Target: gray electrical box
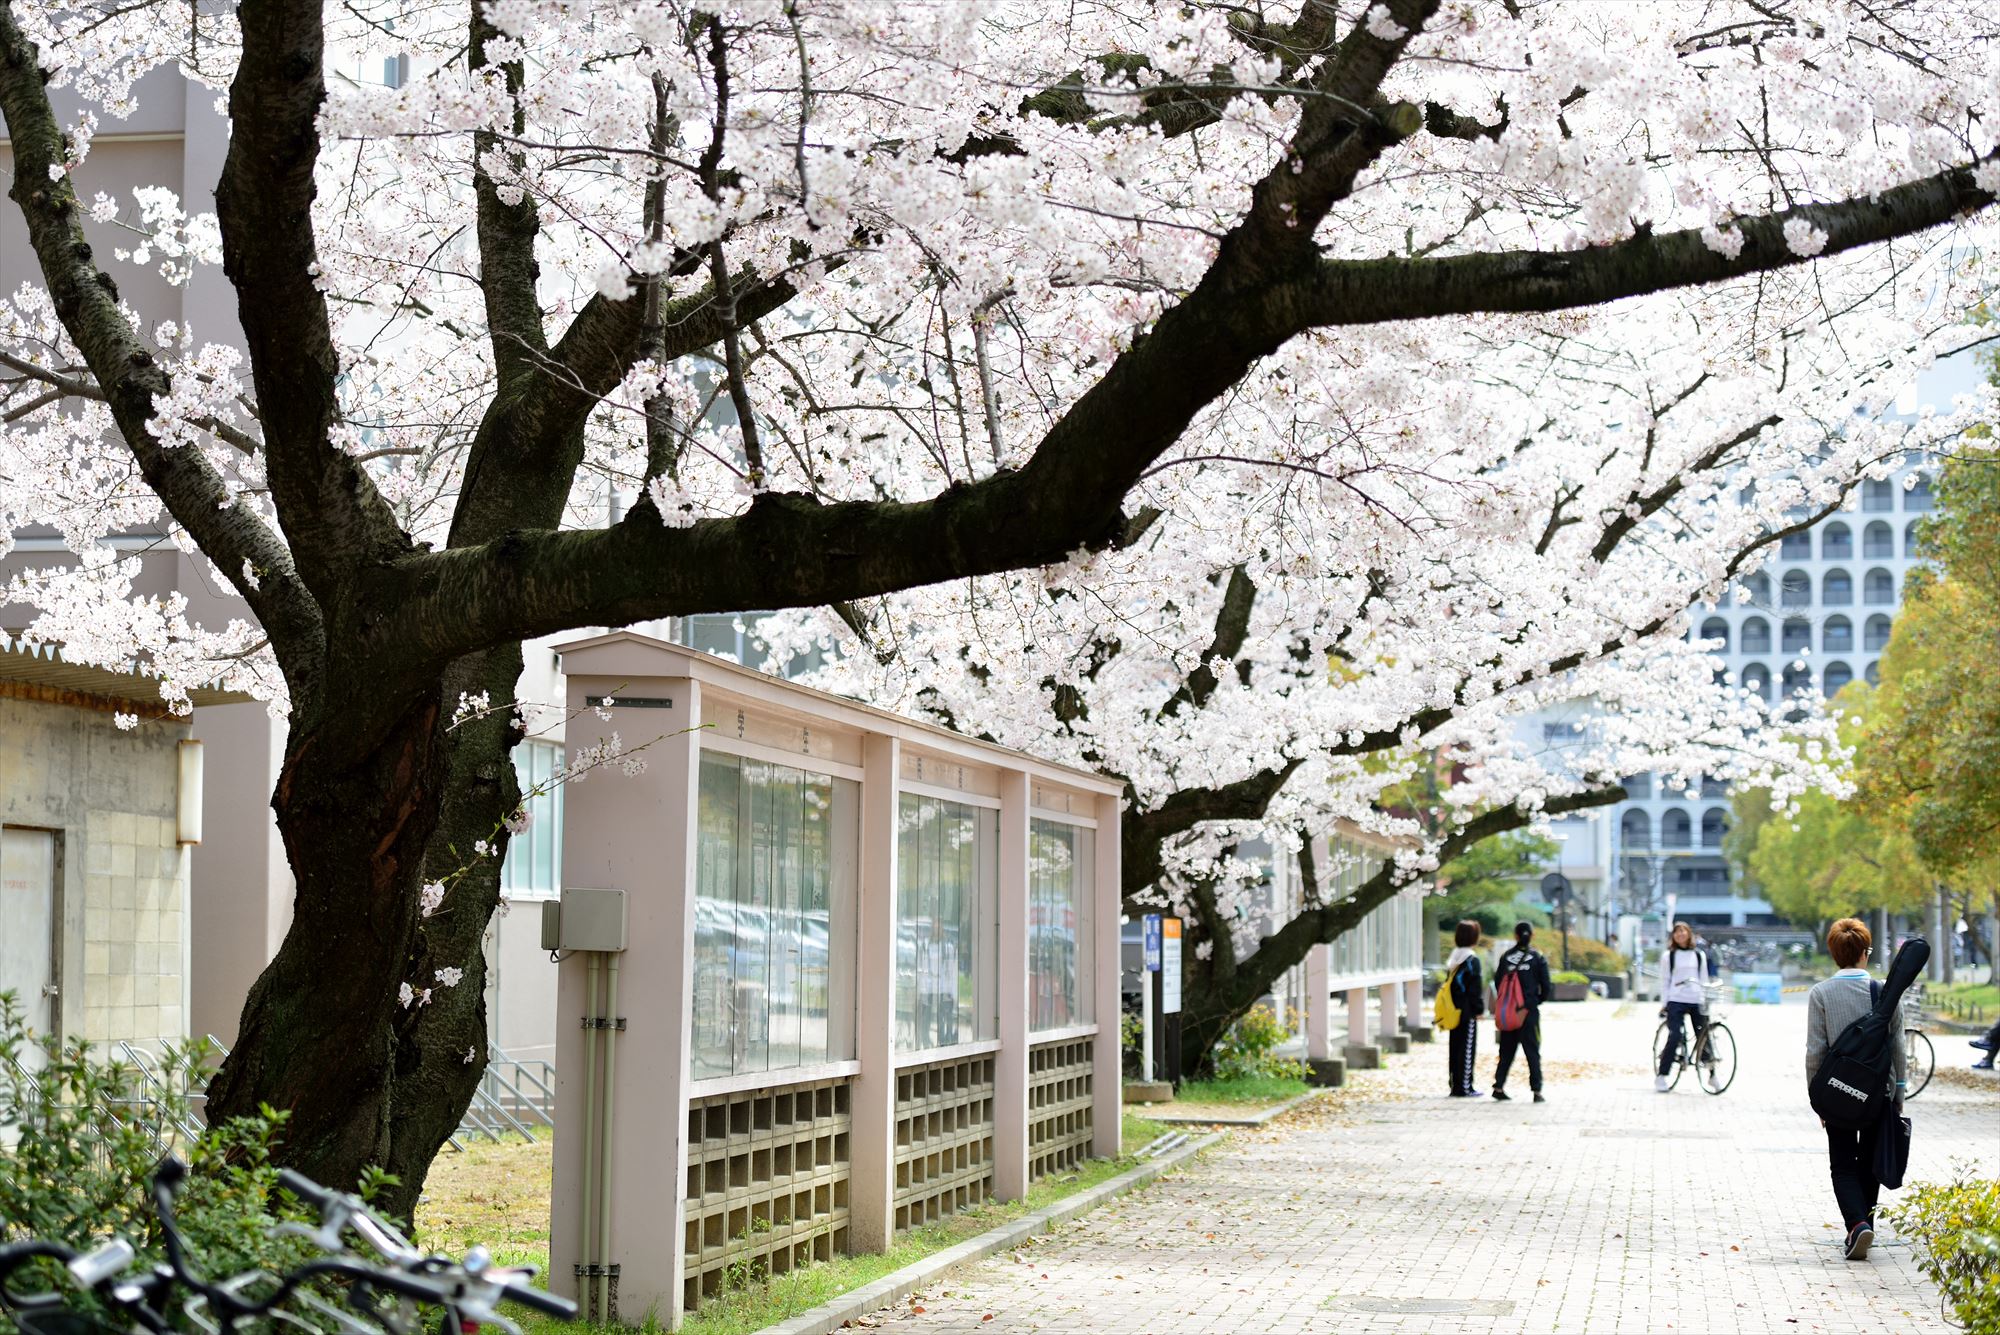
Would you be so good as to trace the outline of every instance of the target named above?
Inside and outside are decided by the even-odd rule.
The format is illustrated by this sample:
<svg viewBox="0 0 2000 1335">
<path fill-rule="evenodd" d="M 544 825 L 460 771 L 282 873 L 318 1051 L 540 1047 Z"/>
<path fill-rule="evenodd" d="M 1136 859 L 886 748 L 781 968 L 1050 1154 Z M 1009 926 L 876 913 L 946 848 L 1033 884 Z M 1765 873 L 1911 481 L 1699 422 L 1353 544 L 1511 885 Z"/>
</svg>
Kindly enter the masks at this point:
<svg viewBox="0 0 2000 1335">
<path fill-rule="evenodd" d="M 623 951 L 626 947 L 626 896 L 622 889 L 564 888 L 559 899 L 542 903 L 542 948 L 553 951 Z"/>
</svg>

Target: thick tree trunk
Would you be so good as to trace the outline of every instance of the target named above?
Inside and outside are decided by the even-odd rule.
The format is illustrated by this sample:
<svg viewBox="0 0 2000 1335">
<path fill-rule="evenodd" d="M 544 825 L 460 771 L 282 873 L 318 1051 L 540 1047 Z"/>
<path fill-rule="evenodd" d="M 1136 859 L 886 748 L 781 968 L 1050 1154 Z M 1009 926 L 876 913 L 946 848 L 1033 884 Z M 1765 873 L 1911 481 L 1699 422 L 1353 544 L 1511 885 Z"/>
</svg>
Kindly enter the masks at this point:
<svg viewBox="0 0 2000 1335">
<path fill-rule="evenodd" d="M 456 1128 L 486 1067 L 490 1024 L 485 1010 L 486 934 L 500 905 L 501 871 L 508 839 L 505 818 L 520 806 L 521 794 L 510 754 L 523 735 L 514 722 L 512 708 L 523 659 L 518 643 L 459 660 L 448 675 L 444 697 L 449 712 L 462 694 L 489 696 L 489 712 L 463 721 L 449 734 L 450 767 L 440 820 L 426 853 L 424 881 L 448 884 L 447 895 L 431 918 L 419 920 L 412 970 L 415 979 L 435 981 L 439 969 L 460 968 L 464 976 L 455 988 L 433 987 L 430 1001 L 398 1028 L 388 1169 L 399 1178 L 398 1201 L 412 1210 L 433 1159 Z M 475 849 L 483 840 L 491 850 L 482 856 Z"/>
<path fill-rule="evenodd" d="M 281 1134 L 280 1161 L 332 1186 L 352 1187 L 365 1167 L 389 1164 L 398 1031 L 410 1019 L 398 1001 L 399 985 L 408 979 L 416 937 L 425 852 L 436 824 L 447 777 L 436 693 L 401 707 L 374 747 L 354 749 L 339 718 L 293 731 L 272 803 L 296 883 L 293 922 L 278 953 L 250 990 L 237 1043 L 210 1086 L 208 1108 L 212 1121 L 273 1107 L 288 1117 Z"/>
<path fill-rule="evenodd" d="M 298 884 L 293 926 L 273 961 L 250 991 L 237 1044 L 210 1089 L 211 1116 L 246 1115 L 265 1103 L 291 1111 L 277 1154 L 281 1161 L 327 1184 L 351 1189 L 364 1169 L 380 1166 L 399 1179 L 382 1200 L 391 1213 L 408 1220 L 435 1155 L 455 1130 L 484 1071 L 488 1046 L 484 936 L 499 903 L 500 875 L 508 834 L 504 821 L 521 800 L 510 752 L 521 737 L 512 712 L 523 655 L 517 643 L 458 660 L 435 695 L 400 720 L 385 745 L 336 778 L 315 768 L 320 747 L 306 734 L 291 749 L 273 804 Z M 488 711 L 452 724 L 461 694 L 489 696 Z M 444 883 L 448 892 L 429 918 L 421 913 L 424 883 Z M 404 983 L 412 987 L 412 1004 L 399 1001 Z M 455 985 L 438 976 L 459 969 Z"/>
</svg>

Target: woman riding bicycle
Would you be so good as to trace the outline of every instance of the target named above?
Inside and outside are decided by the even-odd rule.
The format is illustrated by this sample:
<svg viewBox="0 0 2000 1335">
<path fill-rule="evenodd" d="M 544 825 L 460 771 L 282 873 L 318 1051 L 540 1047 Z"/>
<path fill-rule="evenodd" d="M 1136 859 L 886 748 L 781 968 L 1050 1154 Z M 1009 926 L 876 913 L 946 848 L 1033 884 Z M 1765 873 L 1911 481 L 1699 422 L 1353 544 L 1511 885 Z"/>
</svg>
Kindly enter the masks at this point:
<svg viewBox="0 0 2000 1335">
<path fill-rule="evenodd" d="M 1703 1012 L 1703 986 L 1708 976 L 1706 954 L 1696 946 L 1692 927 L 1684 921 L 1674 923 L 1667 948 L 1661 953 L 1659 987 L 1663 1015 L 1669 1026 L 1668 1038 L 1660 1053 L 1656 1075 L 1656 1091 L 1664 1093 L 1671 1088 L 1668 1075 L 1679 1056 L 1685 1020 L 1692 1019 L 1697 1040 L 1707 1024 Z"/>
</svg>

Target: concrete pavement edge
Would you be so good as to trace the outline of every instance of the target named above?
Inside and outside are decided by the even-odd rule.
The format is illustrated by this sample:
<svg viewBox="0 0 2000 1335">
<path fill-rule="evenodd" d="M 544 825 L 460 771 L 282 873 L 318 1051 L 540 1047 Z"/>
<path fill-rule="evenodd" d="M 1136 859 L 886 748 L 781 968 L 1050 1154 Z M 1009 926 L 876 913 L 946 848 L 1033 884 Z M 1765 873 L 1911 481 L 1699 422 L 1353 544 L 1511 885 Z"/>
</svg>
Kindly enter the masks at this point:
<svg viewBox="0 0 2000 1335">
<path fill-rule="evenodd" d="M 1009 1249 L 1152 1182 L 1222 1140 L 1225 1133 L 1217 1132 L 1191 1142 L 1096 1186 L 976 1236 L 786 1320 L 764 1327 L 757 1335 L 830 1335 L 850 1322 L 898 1302 L 951 1271 Z"/>
</svg>

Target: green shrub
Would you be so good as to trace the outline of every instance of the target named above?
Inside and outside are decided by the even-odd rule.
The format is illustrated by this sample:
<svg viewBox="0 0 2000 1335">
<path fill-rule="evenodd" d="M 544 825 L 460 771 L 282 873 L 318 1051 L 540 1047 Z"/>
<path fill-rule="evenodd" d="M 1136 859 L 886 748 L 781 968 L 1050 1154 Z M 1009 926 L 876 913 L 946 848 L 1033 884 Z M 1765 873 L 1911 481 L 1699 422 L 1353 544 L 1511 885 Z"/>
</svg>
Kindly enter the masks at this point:
<svg viewBox="0 0 2000 1335">
<path fill-rule="evenodd" d="M 1303 1079 L 1307 1071 L 1301 1061 L 1276 1055 L 1275 1050 L 1292 1036 L 1269 1007 L 1257 1006 L 1241 1017 L 1215 1046 L 1212 1059 L 1215 1078 L 1221 1081 L 1260 1078 Z"/>
<path fill-rule="evenodd" d="M 1915 1242 L 1920 1269 L 1939 1287 L 1943 1301 L 1960 1327 L 1974 1335 L 2000 1335 L 2000 1180 L 1980 1178 L 1971 1163 L 1958 1162 L 1950 1182 L 1912 1184 L 1900 1201 L 1882 1212 Z"/>
<path fill-rule="evenodd" d="M 257 1268 L 286 1271 L 317 1253 L 304 1239 L 274 1235 L 273 1216 L 306 1218 L 277 1199 L 269 1150 L 285 1116 L 267 1109 L 258 1117 L 236 1118 L 188 1137 L 172 1128 L 201 1125 L 175 1082 L 147 1082 L 133 1066 L 98 1060 L 87 1043 L 65 1048 L 28 1030 L 13 993 L 0 991 L 0 1124 L 12 1128 L 13 1144 L 0 1143 L 0 1243 L 34 1236 L 85 1252 L 112 1234 L 131 1242 L 142 1261 L 165 1261 L 165 1248 L 150 1196 L 150 1180 L 160 1153 L 156 1130 L 162 1127 L 190 1168 L 175 1205 L 194 1269 L 216 1276 Z M 66 1291 L 77 1310 L 105 1315 L 94 1299 L 65 1284 L 60 1271 L 49 1265 L 15 1287 Z M 205 1043 L 167 1051 L 163 1069 L 201 1072 L 208 1063 Z M 0 1316 L 0 1333 L 13 1328 Z"/>
<path fill-rule="evenodd" d="M 1550 975 L 1552 983 L 1563 984 L 1588 984 L 1590 980 L 1586 973 L 1573 970 L 1553 970 Z"/>
<path fill-rule="evenodd" d="M 1568 963 L 1573 970 L 1601 973 L 1623 974 L 1628 970 L 1629 960 L 1614 948 L 1591 938 L 1570 933 L 1568 937 Z M 1538 938 L 1536 944 L 1552 960 L 1560 963 L 1563 958 L 1563 935 L 1555 932 L 1546 946 Z"/>
</svg>

